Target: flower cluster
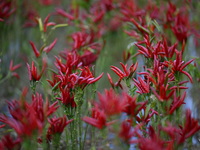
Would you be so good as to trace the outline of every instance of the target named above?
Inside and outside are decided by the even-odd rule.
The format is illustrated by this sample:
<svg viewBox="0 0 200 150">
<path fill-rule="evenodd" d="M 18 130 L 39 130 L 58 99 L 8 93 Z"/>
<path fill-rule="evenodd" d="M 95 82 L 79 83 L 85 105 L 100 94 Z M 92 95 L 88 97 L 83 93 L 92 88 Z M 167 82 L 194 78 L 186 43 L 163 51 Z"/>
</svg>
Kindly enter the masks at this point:
<svg viewBox="0 0 200 150">
<path fill-rule="evenodd" d="M 103 146 L 112 146 L 117 149 L 130 149 L 133 145 L 136 149 L 147 150 L 164 150 L 183 149 L 192 145 L 192 136 L 200 130 L 198 119 L 193 118 L 191 110 L 183 108 L 188 92 L 189 84 L 195 84 L 198 65 L 198 58 L 193 58 L 186 54 L 192 42 L 198 45 L 199 32 L 198 28 L 199 24 L 192 15 L 193 1 L 163 1 L 155 2 L 150 0 L 146 3 L 133 0 L 74 0 L 70 1 L 58 0 L 38 0 L 34 2 L 22 0 L 18 4 L 18 1 L 0 1 L 0 25 L 10 36 L 12 30 L 18 28 L 17 37 L 24 34 L 29 37 L 19 39 L 22 51 L 18 55 L 24 60 L 28 70 L 25 75 L 18 74 L 18 69 L 23 70 L 23 62 L 14 65 L 14 58 L 11 59 L 8 74 L 0 71 L 0 84 L 11 77 L 24 78 L 21 82 L 26 84 L 26 77 L 29 77 L 31 91 L 25 88 L 18 100 L 7 101 L 8 113 L 0 113 L 0 130 L 4 131 L 0 141 L 0 149 L 62 149 L 81 150 L 91 147 L 91 149 L 107 149 Z M 15 42 L 8 40 L 9 46 L 2 42 L 3 47 L 14 47 Z M 111 62 L 111 60 L 118 59 L 122 53 L 123 62 Z M 0 59 L 0 65 L 9 64 Z M 103 78 L 104 73 L 108 74 L 107 78 Z M 14 17 L 8 19 L 14 13 L 17 22 Z M 18 90 L 11 96 L 17 96 Z M 6 49 L 0 55 L 4 56 Z M 127 43 L 127 48 L 123 47 Z M 120 51 L 122 46 L 124 50 Z M 35 31 L 39 31 L 38 35 Z"/>
</svg>

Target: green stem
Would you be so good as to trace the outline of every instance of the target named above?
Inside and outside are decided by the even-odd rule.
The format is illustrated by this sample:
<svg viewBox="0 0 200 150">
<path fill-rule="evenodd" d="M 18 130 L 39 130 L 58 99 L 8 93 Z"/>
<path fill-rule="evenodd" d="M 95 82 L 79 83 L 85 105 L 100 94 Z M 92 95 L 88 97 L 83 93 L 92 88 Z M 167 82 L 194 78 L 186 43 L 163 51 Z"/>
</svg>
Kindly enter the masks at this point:
<svg viewBox="0 0 200 150">
<path fill-rule="evenodd" d="M 58 149 L 59 148 L 60 140 L 60 136 L 61 138 L 60 134 L 57 134 L 53 135 L 53 145 L 55 149 Z"/>
<path fill-rule="evenodd" d="M 73 122 L 72 123 L 72 150 L 77 150 L 77 129 L 75 128 L 77 128 L 76 124 L 77 120 L 76 115 L 75 118 Z"/>
<path fill-rule="evenodd" d="M 11 73 L 9 71 L 8 73 L 4 78 L 0 80 L 0 84 L 1 84 L 5 81 L 11 77 Z"/>
<path fill-rule="evenodd" d="M 92 143 L 92 147 L 95 147 L 95 143 L 96 139 L 95 134 L 95 127 L 92 126 L 92 134 L 91 139 Z"/>
<path fill-rule="evenodd" d="M 86 124 L 86 127 L 83 140 L 82 143 L 82 149 L 84 149 L 86 137 L 87 129 L 88 131 L 89 124 Z"/>
<path fill-rule="evenodd" d="M 79 149 L 81 150 L 82 148 L 82 143 L 81 139 L 82 135 L 82 128 L 81 130 L 82 124 L 81 125 L 80 114 L 81 108 L 82 107 L 78 106 L 77 113 L 77 118 L 78 132 L 79 145 Z"/>
</svg>

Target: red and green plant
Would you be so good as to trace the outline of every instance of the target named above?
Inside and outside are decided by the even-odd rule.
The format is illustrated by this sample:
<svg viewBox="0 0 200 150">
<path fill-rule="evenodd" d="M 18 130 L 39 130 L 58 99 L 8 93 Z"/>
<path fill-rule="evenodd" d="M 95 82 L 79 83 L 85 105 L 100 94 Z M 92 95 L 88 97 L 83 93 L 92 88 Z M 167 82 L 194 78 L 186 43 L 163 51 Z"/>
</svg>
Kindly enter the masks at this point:
<svg viewBox="0 0 200 150">
<path fill-rule="evenodd" d="M 5 67 L 0 68 L 0 86 L 7 87 L 17 83 L 13 88 L 12 93 L 17 100 L 7 100 L 8 111 L 0 113 L 0 129 L 2 133 L 0 144 L 0 149 L 70 149 L 74 150 L 93 149 L 106 149 L 108 144 L 121 149 L 129 149 L 133 148 L 144 150 L 169 150 L 186 148 L 191 148 L 193 144 L 192 138 L 200 129 L 198 119 L 194 118 L 190 109 L 184 109 L 185 101 L 188 94 L 188 85 L 199 81 L 199 57 L 189 57 L 190 51 L 189 42 L 193 41 L 195 47 L 199 46 L 198 40 L 200 36 L 199 23 L 195 17 L 191 17 L 195 3 L 191 1 L 153 1 L 115 0 L 76 0 L 66 1 L 60 0 L 14 1 L 0 1 L 0 26 L 4 31 L 0 33 L 2 48 L 0 64 Z M 16 35 L 19 39 L 20 51 L 9 56 L 10 48 L 15 41 L 3 40 L 16 30 L 16 26 L 21 33 Z M 7 64 L 6 58 L 9 58 L 9 64 Z M 23 89 L 20 95 L 18 89 Z M 23 79 L 27 79 L 26 83 Z"/>
</svg>

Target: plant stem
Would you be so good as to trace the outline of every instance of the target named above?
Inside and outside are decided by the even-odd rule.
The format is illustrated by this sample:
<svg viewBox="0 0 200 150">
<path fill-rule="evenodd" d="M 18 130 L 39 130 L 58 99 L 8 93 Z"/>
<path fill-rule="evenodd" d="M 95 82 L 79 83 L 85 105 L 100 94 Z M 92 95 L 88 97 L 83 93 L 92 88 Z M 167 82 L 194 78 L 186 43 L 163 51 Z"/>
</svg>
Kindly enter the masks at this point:
<svg viewBox="0 0 200 150">
<path fill-rule="evenodd" d="M 82 143 L 82 149 L 84 149 L 86 137 L 86 135 L 89 124 L 86 124 L 86 127 L 83 140 Z"/>
<path fill-rule="evenodd" d="M 0 84 L 1 84 L 5 81 L 11 77 L 10 71 L 4 78 L 0 80 Z"/>
</svg>

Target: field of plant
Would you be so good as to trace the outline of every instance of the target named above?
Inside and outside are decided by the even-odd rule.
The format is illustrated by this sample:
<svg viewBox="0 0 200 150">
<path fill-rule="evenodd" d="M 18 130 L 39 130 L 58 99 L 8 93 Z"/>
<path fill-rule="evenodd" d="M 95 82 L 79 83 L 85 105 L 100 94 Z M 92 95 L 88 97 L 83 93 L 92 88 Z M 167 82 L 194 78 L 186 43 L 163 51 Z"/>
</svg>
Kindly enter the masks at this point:
<svg viewBox="0 0 200 150">
<path fill-rule="evenodd" d="M 193 150 L 200 149 L 200 118 L 199 114 L 200 102 L 199 94 L 200 86 L 200 17 L 200 2 L 195 0 L 86 0 L 0 0 L 0 114 L 0 150 L 137 150 Z"/>
</svg>

